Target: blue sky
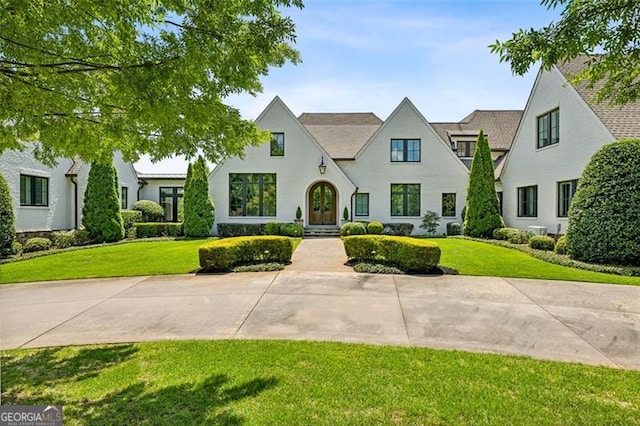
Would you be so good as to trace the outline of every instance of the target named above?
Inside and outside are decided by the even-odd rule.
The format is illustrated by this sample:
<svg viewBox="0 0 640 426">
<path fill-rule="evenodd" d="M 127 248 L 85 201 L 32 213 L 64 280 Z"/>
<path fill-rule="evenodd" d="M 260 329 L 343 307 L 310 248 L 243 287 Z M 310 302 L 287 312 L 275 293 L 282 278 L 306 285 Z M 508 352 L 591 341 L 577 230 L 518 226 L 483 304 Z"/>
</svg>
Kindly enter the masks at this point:
<svg viewBox="0 0 640 426">
<path fill-rule="evenodd" d="M 263 80 L 263 93 L 255 97 L 246 94 L 228 99 L 248 119 L 255 119 L 277 94 L 296 115 L 306 112 L 373 112 L 384 120 L 404 97 L 409 97 L 430 122 L 458 121 L 475 109 L 523 109 L 537 72 L 535 68 L 523 77 L 512 75 L 508 64 L 500 63 L 497 55 L 491 54 L 487 46 L 497 39 L 506 40 L 520 28 L 539 28 L 558 18 L 558 10 L 549 11 L 536 0 L 487 1 L 483 0 L 341 0 L 306 0 L 304 9 L 284 10 L 296 23 L 297 47 L 304 61 L 296 66 L 288 64 L 281 68 L 273 68 Z M 184 159 L 166 160 L 155 165 L 143 158 L 135 167 L 142 172 L 187 172 Z"/>
</svg>

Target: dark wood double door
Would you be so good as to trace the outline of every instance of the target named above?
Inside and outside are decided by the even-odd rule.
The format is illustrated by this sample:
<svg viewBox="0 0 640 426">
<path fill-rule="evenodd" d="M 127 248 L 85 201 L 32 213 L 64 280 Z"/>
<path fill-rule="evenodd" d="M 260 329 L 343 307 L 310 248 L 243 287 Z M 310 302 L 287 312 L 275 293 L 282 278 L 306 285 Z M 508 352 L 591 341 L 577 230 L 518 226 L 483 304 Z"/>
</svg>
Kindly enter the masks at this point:
<svg viewBox="0 0 640 426">
<path fill-rule="evenodd" d="M 337 225 L 337 212 L 336 191 L 333 185 L 326 182 L 320 182 L 313 185 L 310 190 L 308 204 L 310 206 L 309 221 L 309 225 Z"/>
</svg>

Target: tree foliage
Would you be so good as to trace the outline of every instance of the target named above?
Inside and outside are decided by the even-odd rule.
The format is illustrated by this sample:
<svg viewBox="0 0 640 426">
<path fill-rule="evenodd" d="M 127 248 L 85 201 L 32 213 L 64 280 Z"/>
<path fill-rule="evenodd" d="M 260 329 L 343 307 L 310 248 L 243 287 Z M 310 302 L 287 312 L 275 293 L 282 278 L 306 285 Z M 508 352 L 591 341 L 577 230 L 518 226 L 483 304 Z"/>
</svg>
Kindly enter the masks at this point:
<svg viewBox="0 0 640 426">
<path fill-rule="evenodd" d="M 92 240 L 99 243 L 118 241 L 124 239 L 124 229 L 122 217 L 120 213 L 120 202 L 118 194 L 118 181 L 117 172 L 111 161 L 102 163 L 93 163 L 90 168 L 82 212 L 83 216 L 82 222 Z"/>
<path fill-rule="evenodd" d="M 214 205 L 209 192 L 207 167 L 204 158 L 200 156 L 197 161 L 189 165 L 189 169 L 185 183 L 184 198 L 184 234 L 188 237 L 205 237 L 210 236 L 215 217 Z"/>
<path fill-rule="evenodd" d="M 478 137 L 470 171 L 466 202 L 466 212 L 463 227 L 464 235 L 483 238 L 492 238 L 494 229 L 504 227 L 504 223 L 500 214 L 499 203 L 495 187 L 494 169 L 489 146 L 482 130 Z"/>
<path fill-rule="evenodd" d="M 509 62 L 513 72 L 519 75 L 524 75 L 539 60 L 544 71 L 550 69 L 553 65 L 568 61 L 583 55 L 606 54 L 591 57 L 585 70 L 574 77 L 574 83 L 585 80 L 589 89 L 597 88 L 595 101 L 607 101 L 612 104 L 621 105 L 640 99 L 640 3 L 636 0 L 542 0 L 541 4 L 551 9 L 564 5 L 560 20 L 540 29 L 521 29 L 513 35 L 511 39 L 503 42 L 499 41 L 489 46 L 492 52 L 500 54 L 500 62 Z"/>
<path fill-rule="evenodd" d="M 51 164 L 56 157 L 71 157 L 78 155 L 87 161 L 108 161 L 113 151 L 118 149 L 129 161 L 148 153 L 155 161 L 179 153 L 193 159 L 201 151 L 212 163 L 232 155 L 241 155 L 244 146 L 268 141 L 271 134 L 259 130 L 252 122 L 242 119 L 238 110 L 224 103 L 229 95 L 244 93 L 256 94 L 262 90 L 259 78 L 268 73 L 269 67 L 299 62 L 299 53 L 290 46 L 295 40 L 295 26 L 290 18 L 281 14 L 283 7 L 302 7 L 302 0 L 267 0 L 261 1 L 225 0 L 150 1 L 146 0 L 107 0 L 41 1 L 5 0 L 0 12 L 0 150 L 24 148 L 29 141 L 40 140 L 37 157 Z"/>
<path fill-rule="evenodd" d="M 13 250 L 13 244 L 15 240 L 15 219 L 10 191 L 7 183 L 1 173 L 0 176 L 0 257 L 1 257 L 11 254 Z"/>
<path fill-rule="evenodd" d="M 566 247 L 574 259 L 590 262 L 640 266 L 640 215 L 638 209 L 640 205 L 640 139 L 623 139 L 604 146 L 593 155 L 583 172 L 569 210 L 569 225 L 567 231 Z"/>
</svg>

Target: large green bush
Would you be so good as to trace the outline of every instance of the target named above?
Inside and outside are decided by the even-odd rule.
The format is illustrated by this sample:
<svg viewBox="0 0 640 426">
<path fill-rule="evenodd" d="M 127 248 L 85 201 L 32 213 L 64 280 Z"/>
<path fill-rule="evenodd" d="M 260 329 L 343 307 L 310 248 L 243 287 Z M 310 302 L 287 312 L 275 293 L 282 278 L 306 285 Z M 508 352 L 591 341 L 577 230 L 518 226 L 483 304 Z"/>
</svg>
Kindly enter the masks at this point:
<svg viewBox="0 0 640 426">
<path fill-rule="evenodd" d="M 41 251 L 49 250 L 52 246 L 52 241 L 47 238 L 38 237 L 34 237 L 26 241 L 23 247 L 23 252 L 26 253 Z"/>
<path fill-rule="evenodd" d="M 214 223 L 215 214 L 213 202 L 209 193 L 207 166 L 203 157 L 199 157 L 197 161 L 190 165 L 185 183 L 184 194 L 184 234 L 188 237 L 206 237 L 211 235 L 211 231 Z"/>
<path fill-rule="evenodd" d="M 280 263 L 288 263 L 291 259 L 293 247 L 291 239 L 281 236 L 251 236 L 249 237 L 238 237 L 226 238 L 205 243 L 199 249 L 199 259 L 201 268 L 208 270 L 229 270 L 234 266 L 240 264 L 263 263 L 275 262 Z"/>
<path fill-rule="evenodd" d="M 359 222 L 347 222 L 341 226 L 340 231 L 340 235 L 342 236 L 357 235 L 361 235 L 366 234 L 366 229 L 364 224 Z"/>
<path fill-rule="evenodd" d="M 361 236 L 350 236 L 343 239 L 344 246 L 348 257 L 355 260 L 370 260 L 381 258 L 397 266 L 404 271 L 423 272 L 427 272 L 435 268 L 440 260 L 441 252 L 437 243 L 427 240 L 408 237 L 396 236 L 363 235 Z"/>
<path fill-rule="evenodd" d="M 8 185 L 1 173 L 0 175 L 0 257 L 8 256 L 13 253 L 13 244 L 15 240 L 15 219 L 11 197 Z"/>
<path fill-rule="evenodd" d="M 488 142 L 481 131 L 478 137 L 476 147 L 471 166 L 466 202 L 467 209 L 464 217 L 463 230 L 464 235 L 479 238 L 492 238 L 494 229 L 504 227 L 504 223 L 500 214 L 499 202 L 495 188 L 495 182 L 494 169 Z"/>
<path fill-rule="evenodd" d="M 87 186 L 84 196 L 84 202 L 82 210 L 83 216 L 82 223 L 93 241 L 100 243 L 123 240 L 125 233 L 122 217 L 120 211 L 120 203 L 117 172 L 111 161 L 104 163 L 93 163 L 90 168 Z"/>
<path fill-rule="evenodd" d="M 157 203 L 151 200 L 139 200 L 134 204 L 133 209 L 141 212 L 142 216 L 140 222 L 158 222 L 164 220 L 164 211 L 162 207 Z"/>
<path fill-rule="evenodd" d="M 555 247 L 555 241 L 552 237 L 541 235 L 530 237 L 529 242 L 529 246 L 534 249 L 549 251 L 553 251 Z"/>
<path fill-rule="evenodd" d="M 640 139 L 623 139 L 604 146 L 595 153 L 586 166 L 580 179 L 569 210 L 569 225 L 567 231 L 567 248 L 574 259 L 588 262 L 639 266 L 640 260 Z"/>
</svg>

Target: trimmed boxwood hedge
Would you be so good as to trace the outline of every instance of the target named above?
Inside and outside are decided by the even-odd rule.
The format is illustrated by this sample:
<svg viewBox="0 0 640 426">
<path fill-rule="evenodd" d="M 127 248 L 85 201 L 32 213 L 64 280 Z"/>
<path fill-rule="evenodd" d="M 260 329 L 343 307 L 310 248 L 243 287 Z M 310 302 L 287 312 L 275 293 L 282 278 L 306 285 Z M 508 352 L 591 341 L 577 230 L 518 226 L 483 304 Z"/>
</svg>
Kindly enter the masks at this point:
<svg viewBox="0 0 640 426">
<path fill-rule="evenodd" d="M 268 263 L 286 263 L 290 262 L 293 250 L 292 242 L 290 238 L 282 236 L 245 236 L 241 237 L 236 237 L 226 238 L 208 242 L 199 247 L 199 259 L 201 268 L 205 270 L 229 270 L 235 266 L 241 264 Z"/>
<path fill-rule="evenodd" d="M 135 224 L 136 234 L 136 238 L 143 238 L 167 236 L 178 236 L 183 235 L 183 223 L 159 222 L 148 222 L 146 223 L 139 223 Z"/>
<path fill-rule="evenodd" d="M 384 229 L 384 225 L 381 223 L 377 221 L 371 221 L 373 222 L 369 222 L 366 226 L 366 229 L 369 234 L 382 234 L 382 233 Z"/>
<path fill-rule="evenodd" d="M 538 236 L 534 236 L 530 238 L 529 242 L 529 246 L 534 249 L 550 251 L 553 251 L 555 246 L 555 241 L 552 237 L 539 235 Z"/>
<path fill-rule="evenodd" d="M 38 237 L 34 237 L 26 241 L 22 249 L 24 253 L 29 253 L 39 251 L 43 251 L 51 249 L 53 244 L 51 240 L 47 238 Z"/>
<path fill-rule="evenodd" d="M 403 236 L 410 236 L 414 229 L 414 225 L 411 223 L 384 223 L 383 226 L 384 226 L 382 234 L 386 235 Z"/>
<path fill-rule="evenodd" d="M 359 222 L 347 222 L 341 226 L 340 231 L 340 236 L 358 235 L 362 235 L 366 234 L 366 228 L 364 224 Z"/>
<path fill-rule="evenodd" d="M 228 237 L 245 236 L 250 236 L 265 235 L 265 230 L 266 224 L 252 224 L 230 223 L 217 223 L 218 236 L 224 238 Z"/>
<path fill-rule="evenodd" d="M 438 265 L 441 256 L 441 252 L 437 243 L 426 240 L 400 236 L 368 235 L 362 236 L 351 236 L 343 238 L 346 253 L 349 258 L 356 260 L 373 260 L 379 258 L 397 266 L 404 271 L 423 272 L 427 272 L 432 270 Z"/>
</svg>

